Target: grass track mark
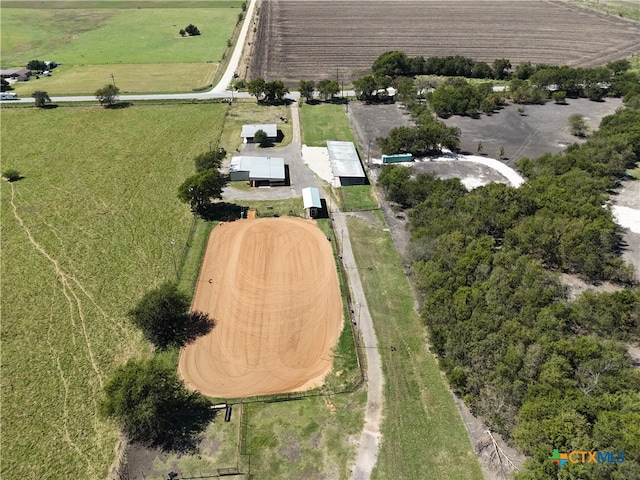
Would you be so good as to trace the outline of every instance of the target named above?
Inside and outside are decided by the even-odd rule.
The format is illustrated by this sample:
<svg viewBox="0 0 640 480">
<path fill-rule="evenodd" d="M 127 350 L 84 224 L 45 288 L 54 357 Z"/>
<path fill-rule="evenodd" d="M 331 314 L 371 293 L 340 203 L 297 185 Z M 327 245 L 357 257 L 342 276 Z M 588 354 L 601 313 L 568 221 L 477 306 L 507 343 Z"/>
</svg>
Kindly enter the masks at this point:
<svg viewBox="0 0 640 480">
<path fill-rule="evenodd" d="M 59 266 L 58 262 L 48 254 L 40 244 L 36 242 L 30 231 L 22 219 L 18 214 L 14 200 L 15 196 L 15 190 L 14 185 L 10 182 L 11 192 L 11 196 L 10 201 L 13 211 L 14 216 L 18 222 L 20 226 L 26 233 L 30 243 L 47 259 L 53 264 L 55 271 L 61 282 L 64 296 L 68 299 L 71 312 L 71 317 L 73 322 L 73 302 L 70 297 L 68 291 L 74 298 L 81 324 L 90 361 L 95 372 L 101 388 L 104 386 L 103 376 L 95 360 L 90 340 L 88 336 L 84 315 L 82 311 L 82 306 L 80 300 L 69 284 L 69 280 L 74 280 L 71 276 L 65 273 Z"/>
<path fill-rule="evenodd" d="M 51 313 L 49 327 L 47 335 L 47 342 L 52 356 L 55 360 L 56 366 L 64 391 L 62 419 L 62 433 L 61 437 L 84 459 L 89 467 L 91 467 L 91 461 L 71 438 L 68 428 L 68 417 L 69 415 L 67 406 L 69 394 L 69 383 L 65 376 L 61 365 L 59 356 L 54 349 L 51 340 L 51 332 L 53 320 L 53 313 Z"/>
</svg>

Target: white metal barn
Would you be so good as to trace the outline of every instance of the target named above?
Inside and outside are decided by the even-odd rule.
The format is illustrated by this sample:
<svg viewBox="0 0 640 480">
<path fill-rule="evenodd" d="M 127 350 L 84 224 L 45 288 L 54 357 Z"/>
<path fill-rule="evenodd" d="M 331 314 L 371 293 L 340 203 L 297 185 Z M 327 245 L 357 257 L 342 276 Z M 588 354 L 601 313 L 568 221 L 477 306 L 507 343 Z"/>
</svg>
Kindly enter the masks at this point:
<svg viewBox="0 0 640 480">
<path fill-rule="evenodd" d="M 277 140 L 277 124 L 246 124 L 242 126 L 241 136 L 244 143 L 253 143 L 253 138 L 256 132 L 260 130 L 264 131 L 267 135 L 269 141 L 273 142 Z"/>
<path fill-rule="evenodd" d="M 332 171 L 334 178 L 334 183 L 339 186 L 358 185 L 364 185 L 366 182 L 366 175 L 362 166 L 357 152 L 353 142 L 337 141 L 326 141 Z"/>
<path fill-rule="evenodd" d="M 303 203 L 305 210 L 309 210 L 309 216 L 313 218 L 317 217 L 318 209 L 322 209 L 322 203 L 320 198 L 319 189 L 314 187 L 307 187 L 302 189 Z"/>
</svg>

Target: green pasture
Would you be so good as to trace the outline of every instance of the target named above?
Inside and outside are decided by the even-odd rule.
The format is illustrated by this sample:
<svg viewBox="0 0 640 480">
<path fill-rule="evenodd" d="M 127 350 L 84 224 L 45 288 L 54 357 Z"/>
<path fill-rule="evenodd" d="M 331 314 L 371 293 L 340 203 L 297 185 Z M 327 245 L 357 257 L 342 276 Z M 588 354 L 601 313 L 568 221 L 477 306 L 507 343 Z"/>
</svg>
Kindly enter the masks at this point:
<svg viewBox="0 0 640 480">
<path fill-rule="evenodd" d="M 147 290 L 175 277 L 173 253 L 181 266 L 192 218 L 189 208 L 176 199 L 177 186 L 194 171 L 193 156 L 206 150 L 215 132 L 221 129 L 227 105 L 179 105 L 105 109 L 95 106 L 42 109 L 29 108 L 3 109 L 1 126 L 2 168 L 17 168 L 25 177 L 14 184 L 1 183 L 2 255 L 0 267 L 3 281 L 2 299 L 2 396 L 3 416 L 1 477 L 7 479 L 105 478 L 113 457 L 117 434 L 115 426 L 98 418 L 95 407 L 102 387 L 115 367 L 130 357 L 150 355 L 150 348 L 126 317 L 126 313 Z M 174 251 L 169 240 L 175 239 Z"/>
<path fill-rule="evenodd" d="M 65 65 L 146 64 L 190 63 L 219 62 L 227 47 L 227 40 L 232 36 L 240 9 L 241 2 L 228 2 L 227 8 L 189 8 L 57 9 L 51 8 L 29 9 L 1 8 L 1 55 L 3 68 L 25 65 L 30 59 L 52 60 Z M 181 37 L 178 32 L 190 23 L 195 24 L 203 34 L 195 37 Z"/>
<path fill-rule="evenodd" d="M 482 473 L 457 407 L 439 369 L 436 360 L 426 347 L 425 328 L 415 310 L 414 298 L 399 257 L 389 233 L 384 231 L 386 224 L 381 212 L 373 212 L 376 219 L 372 224 L 354 216 L 347 218 L 352 246 L 368 304 L 374 323 L 385 377 L 384 390 L 384 405 L 381 447 L 372 479 L 421 478 L 455 480 L 482 479 Z"/>
<path fill-rule="evenodd" d="M 62 66 L 55 69 L 50 77 L 40 76 L 37 80 L 34 76 L 27 82 L 17 82 L 13 84 L 14 90 L 20 97 L 27 97 L 37 90 L 45 90 L 50 96 L 73 95 L 93 95 L 95 91 L 114 81 L 122 94 L 141 93 L 175 93 L 188 92 L 194 89 L 211 84 L 218 67 L 217 63 L 187 63 L 181 64 L 102 65 L 76 65 Z"/>
<path fill-rule="evenodd" d="M 570 0 L 571 2 L 579 5 L 586 6 L 605 12 L 609 14 L 631 19 L 633 20 L 640 21 L 640 9 L 636 0 Z"/>
<path fill-rule="evenodd" d="M 274 106 L 259 104 L 254 100 L 245 99 L 239 100 L 236 99 L 232 104 L 220 137 L 220 146 L 226 149 L 227 152 L 234 153 L 239 152 L 242 144 L 241 132 L 243 124 L 265 124 L 276 123 L 278 129 L 283 135 L 282 142 L 275 143 L 274 147 L 269 147 L 264 149 L 265 153 L 271 152 L 273 148 L 277 149 L 280 146 L 285 146 L 291 144 L 293 133 L 292 122 L 284 123 L 279 117 L 291 119 L 289 107 L 285 105 Z"/>
<path fill-rule="evenodd" d="M 345 141 L 350 141 L 355 143 L 355 139 L 351 130 L 348 119 L 344 111 L 344 105 L 317 103 L 319 104 L 301 104 L 299 110 L 301 126 L 302 143 L 308 146 L 326 147 L 326 140 Z"/>
<path fill-rule="evenodd" d="M 314 397 L 292 402 L 270 403 L 258 403 L 249 405 L 247 444 L 251 459 L 251 468 L 252 478 L 293 479 L 313 479 L 318 478 L 345 479 L 351 478 L 350 466 L 355 458 L 355 447 L 354 442 L 358 440 L 363 426 L 363 409 L 367 393 L 363 390 L 355 393 L 328 397 Z"/>
<path fill-rule="evenodd" d="M 340 195 L 342 210 L 345 211 L 352 211 L 375 210 L 381 208 L 373 194 L 373 187 L 370 185 L 355 185 L 353 186 L 345 186 L 338 189 L 333 189 Z"/>
</svg>

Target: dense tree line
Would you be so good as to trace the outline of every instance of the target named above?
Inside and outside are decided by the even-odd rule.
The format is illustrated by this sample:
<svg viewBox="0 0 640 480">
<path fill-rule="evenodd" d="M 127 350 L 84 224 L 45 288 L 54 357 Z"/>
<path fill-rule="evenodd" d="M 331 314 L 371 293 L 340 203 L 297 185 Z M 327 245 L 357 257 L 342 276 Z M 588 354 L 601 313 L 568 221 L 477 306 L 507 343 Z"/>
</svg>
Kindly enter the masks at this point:
<svg viewBox="0 0 640 480">
<path fill-rule="evenodd" d="M 599 67 L 579 68 L 522 62 L 513 68 L 508 59 L 496 59 L 491 65 L 461 56 L 435 57 L 408 57 L 404 52 L 390 51 L 379 56 L 372 65 L 372 73 L 355 80 L 353 86 L 358 99 L 368 101 L 386 101 L 386 88 L 393 85 L 397 90 L 398 99 L 404 103 L 414 102 L 417 97 L 427 98 L 433 109 L 439 116 L 460 115 L 475 115 L 492 112 L 503 102 L 505 94 L 492 91 L 493 84 L 489 81 L 483 84 L 471 84 L 463 78 L 483 78 L 489 80 L 509 81 L 507 94 L 513 102 L 521 104 L 542 103 L 552 98 L 556 103 L 564 103 L 566 98 L 584 97 L 594 101 L 600 101 L 606 96 L 624 97 L 625 103 L 629 105 L 640 104 L 640 74 L 630 71 L 630 61 L 618 60 Z M 450 77 L 444 82 L 437 77 Z"/>
<path fill-rule="evenodd" d="M 440 180 L 396 166 L 385 166 L 379 179 L 388 199 L 410 209 L 411 255 L 416 286 L 422 297 L 421 315 L 430 331 L 429 340 L 452 387 L 458 391 L 469 407 L 530 457 L 517 479 L 563 478 L 618 480 L 640 477 L 640 372 L 632 368 L 623 341 L 640 339 L 640 290 L 632 285 L 613 293 L 585 293 L 570 303 L 557 272 L 570 272 L 591 281 L 609 280 L 629 284 L 632 272 L 619 258 L 620 235 L 606 204 L 608 192 L 625 170 L 640 160 L 640 110 L 627 108 L 603 120 L 599 130 L 582 145 L 569 148 L 564 154 L 522 160 L 517 166 L 530 178 L 518 189 L 495 183 L 467 192 L 458 180 Z M 560 471 L 548 459 L 555 448 L 565 453 L 575 450 L 623 451 L 626 461 L 620 464 L 567 464 Z"/>
<path fill-rule="evenodd" d="M 247 83 L 247 90 L 251 95 L 255 96 L 258 102 L 271 103 L 281 103 L 284 101 L 285 95 L 289 93 L 289 89 L 284 84 L 281 80 L 276 80 L 267 82 L 263 78 L 259 77 L 253 80 L 252 80 Z"/>
</svg>

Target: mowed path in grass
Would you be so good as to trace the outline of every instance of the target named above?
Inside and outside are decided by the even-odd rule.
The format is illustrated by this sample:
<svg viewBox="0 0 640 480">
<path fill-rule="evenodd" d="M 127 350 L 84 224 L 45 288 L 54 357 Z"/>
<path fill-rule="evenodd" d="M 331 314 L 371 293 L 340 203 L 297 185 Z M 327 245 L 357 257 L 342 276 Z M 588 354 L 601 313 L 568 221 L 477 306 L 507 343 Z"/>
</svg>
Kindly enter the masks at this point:
<svg viewBox="0 0 640 480">
<path fill-rule="evenodd" d="M 385 377 L 382 435 L 377 464 L 371 477 L 375 479 L 401 478 L 405 479 L 462 480 L 482 479 L 481 470 L 458 410 L 437 365 L 435 358 L 427 349 L 425 339 L 425 328 L 415 310 L 413 294 L 389 232 L 383 231 L 386 224 L 381 212 L 372 212 L 379 219 L 374 225 L 359 218 L 347 217 L 349 235 L 375 329 Z"/>
<path fill-rule="evenodd" d="M 96 412 L 100 389 L 116 366 L 131 357 L 149 355 L 150 349 L 126 317 L 126 313 L 146 291 L 175 276 L 170 240 L 175 238 L 175 252 L 180 260 L 192 219 L 189 209 L 176 198 L 177 187 L 194 171 L 192 157 L 207 150 L 209 140 L 215 141 L 226 112 L 227 105 L 139 106 L 109 111 L 96 106 L 49 109 L 3 109 L 1 131 L 3 168 L 17 168 L 26 178 L 12 184 L 2 183 L 1 199 L 2 243 L 1 273 L 3 281 L 1 302 L 2 374 L 2 461 L 0 477 L 7 479 L 105 478 L 113 457 L 118 434 L 114 426 L 99 419 Z"/>
</svg>

